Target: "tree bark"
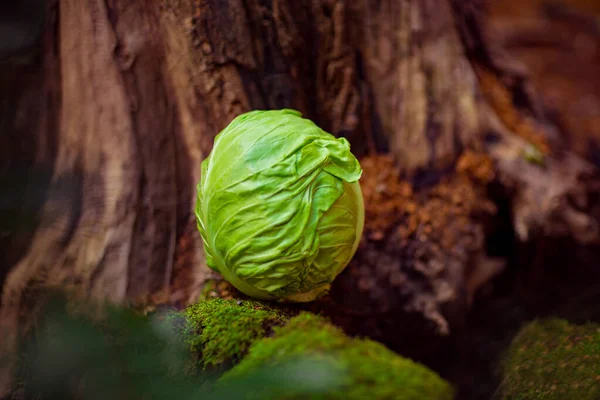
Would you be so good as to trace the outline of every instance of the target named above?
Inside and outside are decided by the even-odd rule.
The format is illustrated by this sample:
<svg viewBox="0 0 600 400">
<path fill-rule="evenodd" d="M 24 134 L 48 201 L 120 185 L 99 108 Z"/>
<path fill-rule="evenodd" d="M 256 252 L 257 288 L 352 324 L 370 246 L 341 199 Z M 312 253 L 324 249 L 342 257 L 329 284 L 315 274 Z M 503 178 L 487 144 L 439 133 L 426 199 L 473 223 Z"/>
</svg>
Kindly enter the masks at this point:
<svg viewBox="0 0 600 400">
<path fill-rule="evenodd" d="M 485 243 L 494 209 L 488 190 L 492 181 L 510 192 L 513 225 L 521 241 L 531 241 L 537 235 L 576 235 L 574 240 L 590 245 L 598 242 L 597 218 L 588 208 L 562 207 L 573 192 L 589 200 L 588 183 L 596 169 L 575 156 L 560 154 L 560 135 L 545 117 L 530 88 L 525 72 L 496 50 L 482 29 L 481 2 L 443 1 L 373 1 L 315 0 L 311 2 L 240 0 L 224 2 L 213 0 L 136 1 L 115 0 L 48 0 L 47 20 L 40 44 L 40 55 L 32 65 L 2 65 L 9 78 L 1 82 L 8 135 L 0 138 L 3 173 L 27 176 L 22 197 L 39 188 L 42 200 L 19 205 L 16 216 L 34 215 L 32 229 L 20 232 L 11 227 L 2 238 L 3 267 L 0 277 L 2 291 L 0 317 L 4 350 L 14 348 L 16 334 L 38 302 L 38 291 L 46 287 L 67 287 L 80 295 L 122 303 L 166 302 L 183 305 L 195 300 L 205 280 L 212 275 L 204 265 L 201 242 L 196 231 L 193 209 L 201 162 L 211 149 L 213 137 L 240 113 L 253 109 L 295 107 L 332 134 L 349 138 L 357 156 L 388 152 L 391 157 L 388 197 L 400 196 L 392 182 L 403 179 L 410 188 L 404 204 L 392 209 L 395 226 L 376 226 L 378 211 L 371 215 L 355 269 L 370 265 L 380 272 L 373 283 L 363 283 L 348 272 L 337 286 L 332 314 L 344 314 L 343 309 L 363 307 L 366 312 L 389 319 L 407 308 L 435 326 L 436 334 L 447 335 L 454 321 L 465 316 L 476 290 L 502 269 L 502 261 L 487 254 Z M 372 297 L 361 306 L 344 304 L 344 290 L 360 290 L 361 284 Z M 381 251 L 391 262 L 364 261 L 383 239 L 390 250 Z M 529 142 L 544 156 L 546 168 L 524 159 Z M 456 201 L 462 204 L 446 213 L 441 226 L 431 224 L 436 211 Z M 417 216 L 407 206 L 430 211 Z M 44 173 L 36 180 L 30 176 L 41 169 Z M 411 226 L 400 234 L 397 225 Z M 378 180 L 376 165 L 370 175 Z M 391 331 L 378 336 L 384 341 Z"/>
</svg>

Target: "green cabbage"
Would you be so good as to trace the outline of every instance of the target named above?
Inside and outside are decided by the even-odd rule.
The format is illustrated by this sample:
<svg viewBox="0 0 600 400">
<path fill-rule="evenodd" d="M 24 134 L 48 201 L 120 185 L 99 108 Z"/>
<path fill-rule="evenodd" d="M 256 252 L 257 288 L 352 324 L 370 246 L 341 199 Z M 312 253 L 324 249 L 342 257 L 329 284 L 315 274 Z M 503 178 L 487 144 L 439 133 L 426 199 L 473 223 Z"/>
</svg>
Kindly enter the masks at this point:
<svg viewBox="0 0 600 400">
<path fill-rule="evenodd" d="M 336 276 L 345 268 L 356 251 L 363 230 L 364 218 L 364 206 L 359 181 L 362 170 L 346 139 L 334 137 L 294 110 L 252 111 L 238 116 L 216 137 L 211 153 L 203 162 L 196 206 L 197 225 L 203 240 L 208 266 L 222 274 L 225 279 L 242 292 L 258 299 L 301 302 L 313 300 L 325 294 Z"/>
</svg>

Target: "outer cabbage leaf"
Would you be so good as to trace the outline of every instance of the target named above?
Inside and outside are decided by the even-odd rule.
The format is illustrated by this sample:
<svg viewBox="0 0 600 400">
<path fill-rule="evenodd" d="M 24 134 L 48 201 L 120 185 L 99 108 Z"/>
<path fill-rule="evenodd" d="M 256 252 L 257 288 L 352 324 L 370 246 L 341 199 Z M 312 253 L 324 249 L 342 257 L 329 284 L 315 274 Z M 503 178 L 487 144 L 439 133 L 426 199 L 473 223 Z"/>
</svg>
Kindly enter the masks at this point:
<svg viewBox="0 0 600 400">
<path fill-rule="evenodd" d="M 216 138 L 210 155 L 203 161 L 196 208 L 198 227 L 202 237 L 209 267 L 219 272 L 231 283 L 241 291 L 256 298 L 298 301 L 310 301 L 327 291 L 330 284 L 348 263 L 355 252 L 362 232 L 364 219 L 364 206 L 358 181 L 362 173 L 358 160 L 352 155 L 348 141 L 343 138 L 336 138 L 323 130 L 294 110 L 253 111 L 238 116 Z"/>
</svg>

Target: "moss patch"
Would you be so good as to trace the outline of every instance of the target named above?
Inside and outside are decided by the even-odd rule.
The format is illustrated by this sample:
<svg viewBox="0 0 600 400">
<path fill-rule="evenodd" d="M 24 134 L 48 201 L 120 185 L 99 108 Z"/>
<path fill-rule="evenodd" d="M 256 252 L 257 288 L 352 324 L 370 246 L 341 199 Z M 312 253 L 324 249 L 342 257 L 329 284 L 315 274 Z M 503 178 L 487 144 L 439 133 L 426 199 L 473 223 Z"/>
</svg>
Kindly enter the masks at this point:
<svg viewBox="0 0 600 400">
<path fill-rule="evenodd" d="M 219 382 L 219 386 L 225 386 L 261 368 L 283 365 L 291 361 L 306 358 L 335 365 L 340 373 L 335 385 L 319 393 L 308 394 L 292 387 L 268 388 L 255 392 L 252 398 L 263 399 L 362 399 L 434 400 L 441 399 L 452 399 L 453 391 L 450 385 L 433 372 L 421 365 L 399 356 L 380 344 L 370 340 L 355 339 L 348 337 L 322 317 L 305 312 L 292 319 L 285 327 L 275 328 L 275 336 L 258 341 L 251 347 L 246 357 L 235 367 L 224 375 Z M 288 377 L 283 376 L 282 380 L 290 379 L 299 377 Z"/>
<path fill-rule="evenodd" d="M 566 399 L 595 400 L 600 399 L 600 325 L 596 324 L 575 325 L 561 319 L 551 319 L 535 321 L 526 326 L 513 341 L 503 363 L 504 377 L 502 387 L 503 399 L 552 400 Z"/>
<path fill-rule="evenodd" d="M 200 365 L 204 368 L 237 361 L 245 354 L 252 342 L 269 334 L 274 326 L 281 325 L 287 321 L 286 314 L 280 310 L 256 301 L 228 299 L 212 299 L 189 306 L 182 312 L 186 321 L 184 331 L 185 340 L 193 353 L 197 354 Z"/>
</svg>

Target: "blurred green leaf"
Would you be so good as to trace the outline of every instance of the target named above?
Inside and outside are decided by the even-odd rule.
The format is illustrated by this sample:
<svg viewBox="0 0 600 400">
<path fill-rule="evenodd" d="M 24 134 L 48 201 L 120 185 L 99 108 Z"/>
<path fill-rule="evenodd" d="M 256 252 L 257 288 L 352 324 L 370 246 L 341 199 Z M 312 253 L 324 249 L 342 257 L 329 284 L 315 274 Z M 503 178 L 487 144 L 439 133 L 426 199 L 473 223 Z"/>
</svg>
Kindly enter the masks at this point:
<svg viewBox="0 0 600 400">
<path fill-rule="evenodd" d="M 185 372 L 185 362 L 190 357 L 178 326 L 171 317 L 177 312 L 169 311 L 146 317 L 125 308 L 110 306 L 101 309 L 101 318 L 91 318 L 88 312 L 71 312 L 63 299 L 56 298 L 51 301 L 38 322 L 36 328 L 23 344 L 18 378 L 20 387 L 24 394 L 21 398 L 42 400 L 67 399 L 189 399 L 215 400 L 220 399 L 243 399 L 252 392 L 265 387 L 276 390 L 291 386 L 308 395 L 328 390 L 336 381 L 336 370 L 321 362 L 302 358 L 273 367 L 261 368 L 242 378 L 231 380 L 227 386 L 214 387 L 215 376 L 190 375 Z"/>
</svg>

